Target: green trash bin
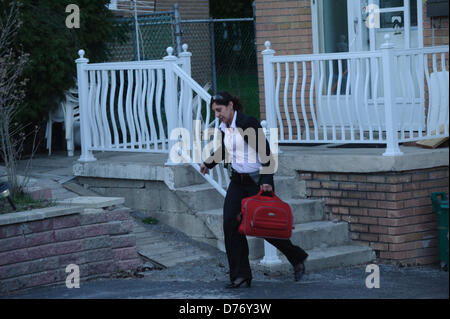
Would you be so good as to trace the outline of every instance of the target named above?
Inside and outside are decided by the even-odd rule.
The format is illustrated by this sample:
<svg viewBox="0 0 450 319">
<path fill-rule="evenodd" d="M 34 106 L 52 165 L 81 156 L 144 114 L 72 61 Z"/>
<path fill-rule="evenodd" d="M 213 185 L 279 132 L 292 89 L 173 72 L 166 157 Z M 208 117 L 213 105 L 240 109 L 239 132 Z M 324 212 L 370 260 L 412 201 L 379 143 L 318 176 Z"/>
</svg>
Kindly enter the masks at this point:
<svg viewBox="0 0 450 319">
<path fill-rule="evenodd" d="M 438 214 L 438 235 L 439 255 L 439 259 L 443 268 L 445 267 L 448 271 L 449 255 L 449 202 L 448 198 L 446 194 L 441 192 L 435 192 L 437 193 L 432 193 L 431 198 L 432 199 L 433 211 Z"/>
</svg>

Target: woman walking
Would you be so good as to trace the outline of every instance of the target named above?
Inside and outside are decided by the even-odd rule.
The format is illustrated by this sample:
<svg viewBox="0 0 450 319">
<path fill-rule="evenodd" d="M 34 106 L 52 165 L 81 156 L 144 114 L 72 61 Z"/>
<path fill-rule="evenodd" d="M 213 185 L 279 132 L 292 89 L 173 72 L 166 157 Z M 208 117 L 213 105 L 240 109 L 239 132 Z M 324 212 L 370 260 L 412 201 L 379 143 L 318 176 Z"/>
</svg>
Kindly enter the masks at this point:
<svg viewBox="0 0 450 319">
<path fill-rule="evenodd" d="M 222 135 L 222 144 L 201 166 L 200 170 L 203 175 L 208 173 L 210 169 L 224 160 L 231 165 L 231 174 L 223 209 L 223 225 L 225 246 L 230 272 L 230 283 L 225 288 L 238 288 L 242 286 L 250 287 L 252 278 L 251 270 L 248 256 L 249 250 L 246 236 L 238 232 L 239 223 L 238 218 L 240 213 L 242 199 L 257 194 L 262 187 L 264 192 L 274 191 L 273 177 L 275 164 L 270 152 L 270 148 L 259 123 L 255 118 L 247 115 L 242 112 L 243 107 L 238 98 L 233 97 L 227 92 L 221 92 L 211 98 L 211 106 L 217 118 L 221 121 L 220 128 Z M 296 281 L 300 280 L 305 271 L 304 262 L 309 255 L 298 246 L 293 245 L 289 239 L 264 238 L 282 252 L 294 268 L 294 277 Z M 249 138 L 253 133 L 256 138 Z"/>
</svg>

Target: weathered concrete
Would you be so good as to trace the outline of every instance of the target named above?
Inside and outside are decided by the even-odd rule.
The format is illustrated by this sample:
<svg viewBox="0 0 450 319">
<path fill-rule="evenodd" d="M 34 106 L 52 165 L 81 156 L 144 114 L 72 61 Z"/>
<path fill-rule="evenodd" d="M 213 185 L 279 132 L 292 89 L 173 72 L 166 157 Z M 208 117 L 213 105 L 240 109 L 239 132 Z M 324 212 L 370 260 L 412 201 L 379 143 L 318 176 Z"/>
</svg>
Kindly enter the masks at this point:
<svg viewBox="0 0 450 319">
<path fill-rule="evenodd" d="M 82 212 L 84 209 L 84 207 L 79 205 L 70 205 L 60 204 L 60 205 L 43 208 L 40 208 L 27 211 L 20 212 L 16 212 L 4 214 L 0 214 L 0 225 L 7 225 L 11 224 L 42 220 L 53 217 L 70 215 Z"/>
<path fill-rule="evenodd" d="M 348 172 L 357 173 L 378 172 L 403 171 L 444 166 L 449 166 L 449 148 L 441 148 L 432 150 L 413 146 L 399 146 L 404 155 L 395 157 L 383 156 L 385 148 L 337 148 L 333 145 L 326 145 L 310 147 L 304 146 L 281 146 L 280 148 L 283 153 L 279 154 L 279 169 L 277 173 L 281 175 L 288 175 L 297 170 L 305 171 L 324 172 Z"/>
<path fill-rule="evenodd" d="M 58 204 L 70 206 L 81 206 L 87 208 L 99 208 L 108 207 L 116 205 L 120 205 L 124 203 L 124 199 L 120 197 L 76 197 L 73 198 L 57 201 Z"/>
</svg>

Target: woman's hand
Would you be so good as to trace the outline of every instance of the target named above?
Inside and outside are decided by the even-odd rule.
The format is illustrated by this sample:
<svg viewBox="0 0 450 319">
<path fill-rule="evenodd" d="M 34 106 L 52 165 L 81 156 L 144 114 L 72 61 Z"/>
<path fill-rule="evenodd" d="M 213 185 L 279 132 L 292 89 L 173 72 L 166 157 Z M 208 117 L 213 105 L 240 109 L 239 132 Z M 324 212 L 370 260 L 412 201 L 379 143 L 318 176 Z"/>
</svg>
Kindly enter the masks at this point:
<svg viewBox="0 0 450 319">
<path fill-rule="evenodd" d="M 261 185 L 261 186 L 264 192 L 272 192 L 273 190 L 272 185 L 268 184 L 265 184 Z"/>
<path fill-rule="evenodd" d="M 200 172 L 203 176 L 204 175 L 209 173 L 209 169 L 202 163 L 200 167 Z"/>
</svg>

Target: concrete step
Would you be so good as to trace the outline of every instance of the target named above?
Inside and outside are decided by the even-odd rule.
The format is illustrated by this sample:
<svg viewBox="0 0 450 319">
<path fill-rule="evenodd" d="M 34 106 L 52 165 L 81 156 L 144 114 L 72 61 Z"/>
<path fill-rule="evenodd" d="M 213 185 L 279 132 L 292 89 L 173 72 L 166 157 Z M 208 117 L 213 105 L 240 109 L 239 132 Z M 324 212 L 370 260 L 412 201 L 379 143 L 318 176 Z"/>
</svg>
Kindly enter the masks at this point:
<svg viewBox="0 0 450 319">
<path fill-rule="evenodd" d="M 322 247 L 335 246 L 349 242 L 348 228 L 348 224 L 344 222 L 337 223 L 329 221 L 312 221 L 314 222 L 298 223 L 294 225 L 295 228 L 292 233 L 291 240 L 294 244 L 301 246 L 305 250 L 314 248 L 315 247 Z M 223 221 L 222 210 L 218 209 L 207 211 L 199 212 L 195 215 L 204 222 L 217 239 L 217 247 L 222 250 L 223 244 Z M 262 258 L 264 254 L 264 240 L 261 238 L 247 236 L 250 253 L 250 258 Z"/>
<path fill-rule="evenodd" d="M 306 198 L 306 182 L 302 181 L 297 178 L 293 176 L 281 176 L 275 175 L 274 178 L 275 194 L 281 199 L 285 201 L 292 198 Z"/>
<path fill-rule="evenodd" d="M 305 263 L 306 273 L 327 269 L 369 263 L 376 259 L 374 250 L 370 247 L 366 246 L 350 245 L 341 245 L 337 246 L 324 248 L 317 248 L 309 250 L 306 250 L 309 255 Z M 274 272 L 293 273 L 292 265 L 287 261 L 286 256 L 280 256 L 281 262 L 280 264 L 268 265 L 263 265 L 260 263 L 260 259 L 255 259 L 251 260 L 251 265 L 256 269 L 261 269 L 267 272 Z"/>
<path fill-rule="evenodd" d="M 325 216 L 324 205 L 325 205 L 323 200 L 299 199 L 291 199 L 285 201 L 290 205 L 294 219 L 294 224 L 298 224 L 316 221 L 320 221 L 324 220 Z"/>
<path fill-rule="evenodd" d="M 317 222 L 312 222 L 301 224 L 294 224 L 295 228 L 290 239 L 294 245 L 300 246 L 302 249 L 307 250 L 315 248 L 323 248 L 341 245 L 345 244 L 349 242 L 348 228 L 348 224 L 344 222 L 336 223 L 328 221 L 321 221 Z M 264 241 L 262 238 L 252 237 L 247 237 L 250 253 L 250 259 L 262 258 L 264 255 Z"/>
<path fill-rule="evenodd" d="M 165 166 L 166 171 L 165 182 L 171 189 L 175 187 L 175 189 L 188 186 L 201 184 L 205 183 L 204 177 L 200 174 L 190 165 L 187 164 L 185 165 Z"/>
<path fill-rule="evenodd" d="M 324 215 L 324 202 L 321 200 L 297 199 L 291 199 L 286 201 L 291 207 L 294 218 L 294 224 L 298 224 L 319 221 L 323 221 Z M 200 218 L 218 239 L 223 239 L 223 208 L 196 212 L 196 216 Z"/>
<path fill-rule="evenodd" d="M 178 188 L 175 191 L 176 195 L 191 209 L 194 211 L 203 211 L 215 209 L 222 208 L 224 203 L 224 197 L 213 187 L 208 183 L 204 183 Z"/>
<path fill-rule="evenodd" d="M 214 235 L 217 239 L 223 241 L 224 236 L 223 231 L 223 208 L 219 208 L 221 209 L 217 209 L 197 212 L 196 215 L 199 219 L 203 221 L 208 228 Z"/>
</svg>

